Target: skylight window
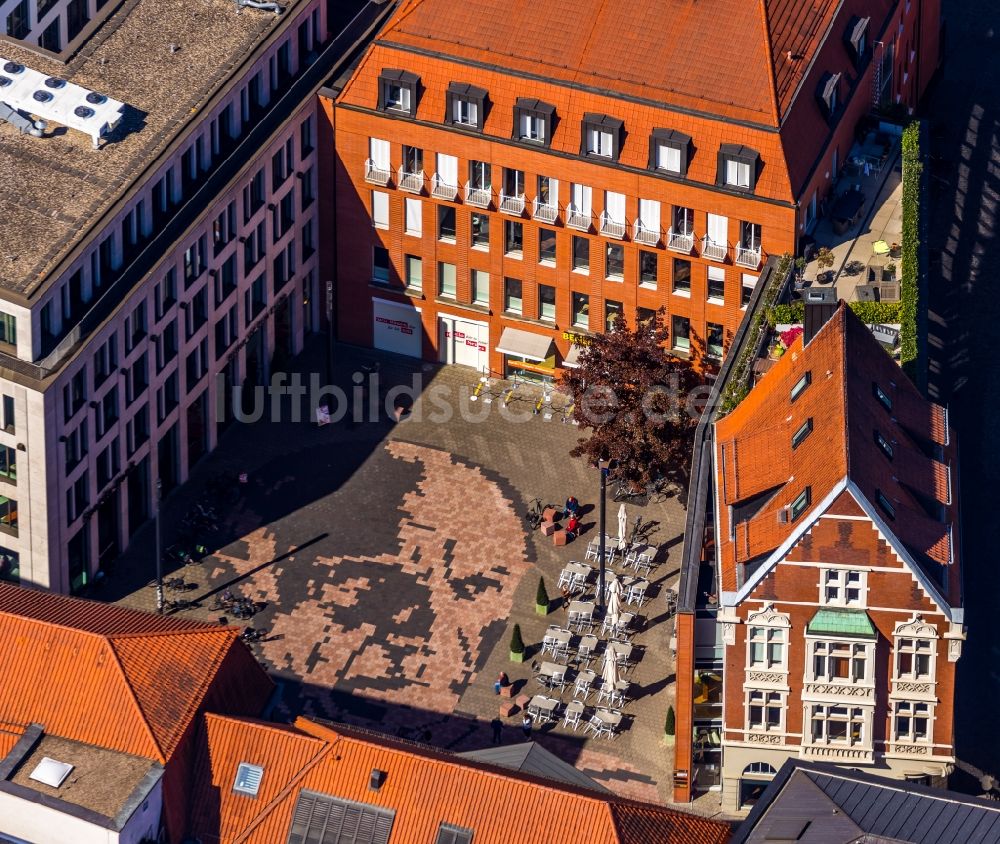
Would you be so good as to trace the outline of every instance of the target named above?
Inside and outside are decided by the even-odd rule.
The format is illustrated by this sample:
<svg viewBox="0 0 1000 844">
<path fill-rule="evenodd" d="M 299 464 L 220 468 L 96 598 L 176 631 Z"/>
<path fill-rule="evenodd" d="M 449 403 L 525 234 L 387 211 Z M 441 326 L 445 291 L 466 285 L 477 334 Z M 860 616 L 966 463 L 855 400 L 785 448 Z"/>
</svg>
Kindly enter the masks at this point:
<svg viewBox="0 0 1000 844">
<path fill-rule="evenodd" d="M 73 765 L 55 760 L 49 757 L 43 757 L 39 763 L 29 775 L 29 778 L 54 788 L 59 788 L 73 769 Z"/>
<path fill-rule="evenodd" d="M 875 431 L 875 440 L 879 447 L 890 461 L 894 458 L 894 450 L 892 445 L 879 431 Z"/>
<path fill-rule="evenodd" d="M 793 387 L 790 394 L 790 398 L 792 402 L 796 401 L 798 398 L 811 383 L 811 371 L 807 371 L 796 383 Z"/>
<path fill-rule="evenodd" d="M 435 844 L 471 844 L 473 837 L 473 831 L 447 823 L 442 822 L 439 828 Z"/>
<path fill-rule="evenodd" d="M 797 448 L 809 435 L 813 429 L 813 418 L 808 418 L 799 428 L 792 437 L 792 445 L 793 449 Z"/>
<path fill-rule="evenodd" d="M 895 508 L 886 495 L 880 490 L 877 493 L 877 500 L 880 507 L 890 519 L 893 519 L 895 515 Z"/>
<path fill-rule="evenodd" d="M 245 762 L 241 762 L 238 767 L 235 780 L 232 791 L 253 797 L 257 796 L 265 768 Z"/>
<path fill-rule="evenodd" d="M 892 412 L 892 400 L 888 394 L 876 383 L 873 383 L 873 391 L 875 396 L 888 412 Z"/>
<path fill-rule="evenodd" d="M 803 491 L 791 504 L 791 517 L 793 521 L 799 517 L 807 508 L 811 502 L 811 487 L 806 487 Z"/>
</svg>

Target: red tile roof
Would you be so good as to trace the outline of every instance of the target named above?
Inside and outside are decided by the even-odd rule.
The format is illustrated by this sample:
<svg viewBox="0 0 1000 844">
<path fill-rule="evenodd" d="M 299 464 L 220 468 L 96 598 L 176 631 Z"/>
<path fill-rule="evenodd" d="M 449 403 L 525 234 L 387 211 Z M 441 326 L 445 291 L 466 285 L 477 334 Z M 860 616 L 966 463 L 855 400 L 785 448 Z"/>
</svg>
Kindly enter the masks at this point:
<svg viewBox="0 0 1000 844">
<path fill-rule="evenodd" d="M 719 531 L 718 549 L 723 590 L 738 589 L 737 565 L 763 557 L 779 547 L 841 482 L 851 481 L 872 509 L 885 521 L 893 541 L 909 551 L 918 562 L 952 566 L 948 594 L 957 598 L 958 567 L 950 530 L 957 522 L 957 508 L 948 474 L 956 455 L 943 408 L 925 400 L 853 313 L 843 304 L 806 347 L 801 336 L 736 409 L 715 424 Z M 809 487 L 812 503 L 799 519 L 782 521 L 778 513 Z M 792 447 L 792 435 L 809 419 L 814 429 L 797 449 Z M 793 403 L 790 391 L 807 373 L 812 380 Z M 941 505 L 944 521 L 930 515 L 920 500 Z M 877 503 L 880 493 L 888 497 L 895 514 L 890 518 Z M 875 384 L 891 399 L 892 411 L 887 410 L 875 395 Z M 878 435 L 885 439 L 892 451 L 891 460 L 879 445 Z M 737 516 L 731 508 L 751 510 Z"/>
<path fill-rule="evenodd" d="M 565 841 L 584 841 L 590 844 L 649 844 L 726 842 L 730 831 L 726 824 L 667 808 L 643 804 L 535 778 L 372 733 L 298 719 L 294 729 L 211 715 L 205 717 L 205 742 L 198 765 L 191 834 L 206 842 L 272 844 L 286 840 L 295 804 L 302 789 L 394 810 L 391 844 L 425 844 L 434 840 L 442 821 L 473 830 L 476 844 L 558 844 Z M 232 787 L 240 761 L 264 767 L 257 799 L 234 794 Z M 376 792 L 369 788 L 369 775 L 374 768 L 387 772 L 383 786 Z"/>
<path fill-rule="evenodd" d="M 213 687 L 223 664 L 233 664 L 241 670 L 228 672 L 226 683 L 237 688 L 227 694 L 239 699 L 238 713 L 259 712 L 270 693 L 271 682 L 255 660 L 246 652 L 238 630 L 148 614 L 110 605 L 0 584 L 0 678 L 0 721 L 16 725 L 40 722 L 48 733 L 166 763 L 208 696 L 223 694 Z"/>
</svg>

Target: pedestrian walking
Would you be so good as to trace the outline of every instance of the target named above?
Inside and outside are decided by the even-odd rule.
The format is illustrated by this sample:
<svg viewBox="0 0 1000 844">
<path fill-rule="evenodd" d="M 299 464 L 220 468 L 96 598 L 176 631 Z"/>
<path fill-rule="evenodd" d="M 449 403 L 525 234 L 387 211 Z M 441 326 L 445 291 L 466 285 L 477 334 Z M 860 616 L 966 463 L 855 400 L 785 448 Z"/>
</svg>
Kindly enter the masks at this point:
<svg viewBox="0 0 1000 844">
<path fill-rule="evenodd" d="M 492 741 L 494 745 L 498 745 L 502 743 L 502 734 L 503 724 L 500 718 L 498 717 L 493 719 L 491 723 L 492 733 Z"/>
<path fill-rule="evenodd" d="M 532 717 L 527 713 L 525 713 L 522 720 L 522 730 L 526 739 L 530 739 L 532 730 Z"/>
</svg>

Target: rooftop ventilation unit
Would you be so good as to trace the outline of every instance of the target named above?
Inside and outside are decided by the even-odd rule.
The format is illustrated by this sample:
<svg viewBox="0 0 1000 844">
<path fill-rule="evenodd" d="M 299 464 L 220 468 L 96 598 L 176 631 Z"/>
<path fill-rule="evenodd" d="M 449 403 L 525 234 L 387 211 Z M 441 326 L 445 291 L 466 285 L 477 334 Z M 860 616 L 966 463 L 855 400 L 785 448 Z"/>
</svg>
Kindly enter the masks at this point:
<svg viewBox="0 0 1000 844">
<path fill-rule="evenodd" d="M 233 787 L 233 791 L 244 794 L 248 796 L 256 797 L 258 793 L 264 771 L 263 767 L 244 762 L 240 762 L 238 766 L 236 777 Z"/>
<path fill-rule="evenodd" d="M 36 137 L 41 137 L 45 126 L 44 121 L 40 121 L 34 122 L 2 101 L 0 101 L 0 120 L 8 123 L 18 130 L 22 134 L 30 134 Z"/>
<path fill-rule="evenodd" d="M 53 788 L 59 788 L 72 770 L 74 766 L 48 757 L 43 757 L 39 763 L 29 775 L 30 779 L 40 782 Z"/>
<path fill-rule="evenodd" d="M 263 0 L 236 0 L 237 7 L 246 7 L 263 11 L 269 11 L 279 16 L 284 12 L 284 8 L 277 3 L 273 2 L 266 2 Z"/>
<path fill-rule="evenodd" d="M 101 138 L 111 132 L 121 120 L 125 104 L 57 77 L 50 77 L 32 69 L 0 57 L 0 63 L 6 83 L 0 81 L 0 99 L 17 116 L 13 119 L 0 113 L 1 117 L 24 132 L 32 130 L 23 128 L 26 115 L 57 123 L 91 136 L 95 150 L 99 147 Z M 40 120 L 32 124 L 38 129 Z"/>
</svg>

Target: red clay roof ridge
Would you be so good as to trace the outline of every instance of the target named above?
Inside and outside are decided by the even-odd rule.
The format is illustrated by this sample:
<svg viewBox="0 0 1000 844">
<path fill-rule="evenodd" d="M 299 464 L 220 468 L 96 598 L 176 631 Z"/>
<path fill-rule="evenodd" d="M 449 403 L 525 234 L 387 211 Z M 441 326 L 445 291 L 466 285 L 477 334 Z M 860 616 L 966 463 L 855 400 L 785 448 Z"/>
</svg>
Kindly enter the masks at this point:
<svg viewBox="0 0 1000 844">
<path fill-rule="evenodd" d="M 158 761 L 165 764 L 167 760 L 166 753 L 155 735 L 140 703 L 135 689 L 132 684 L 117 652 L 112 643 L 108 641 L 109 649 L 125 686 L 128 690 L 135 709 L 139 716 L 143 729 L 158 752 Z"/>
<path fill-rule="evenodd" d="M 765 60 L 768 76 L 768 90 L 774 124 L 780 127 L 781 117 L 778 99 L 776 74 L 774 64 L 773 48 L 768 15 L 766 5 L 766 0 L 759 0 L 758 7 L 760 14 L 763 32 L 763 40 L 765 51 Z"/>
</svg>

